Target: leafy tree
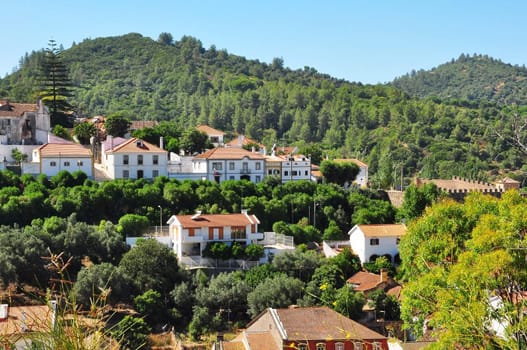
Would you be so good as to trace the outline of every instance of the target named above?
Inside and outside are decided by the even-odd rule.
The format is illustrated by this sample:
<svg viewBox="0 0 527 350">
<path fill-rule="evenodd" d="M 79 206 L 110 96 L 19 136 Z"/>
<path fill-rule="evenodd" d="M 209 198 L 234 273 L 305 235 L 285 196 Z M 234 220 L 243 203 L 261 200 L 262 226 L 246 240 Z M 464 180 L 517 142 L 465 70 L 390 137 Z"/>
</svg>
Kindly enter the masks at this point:
<svg viewBox="0 0 527 350">
<path fill-rule="evenodd" d="M 83 268 L 78 272 L 77 279 L 72 290 L 78 305 L 82 305 L 86 308 L 90 308 L 96 306 L 106 305 L 107 302 L 112 305 L 119 302 L 125 302 L 129 300 L 130 290 L 130 280 L 115 266 L 109 263 L 102 263 Z"/>
<path fill-rule="evenodd" d="M 314 272 L 322 264 L 322 260 L 319 254 L 313 251 L 302 251 L 298 249 L 292 252 L 287 252 L 277 255 L 273 258 L 272 265 L 273 269 L 279 272 L 283 272 L 289 275 L 289 276 L 297 278 L 304 282 L 309 282 Z"/>
<path fill-rule="evenodd" d="M 264 263 L 266 264 L 257 265 L 251 268 L 245 272 L 244 279 L 250 288 L 253 289 L 260 283 L 264 280 L 273 276 L 278 272 L 274 271 L 270 263 Z"/>
<path fill-rule="evenodd" d="M 136 214 L 126 214 L 119 219 L 118 226 L 117 230 L 124 236 L 141 236 L 150 225 L 148 218 L 144 216 Z"/>
<path fill-rule="evenodd" d="M 116 137 L 123 137 L 128 131 L 131 124 L 130 120 L 120 113 L 116 113 L 109 115 L 106 119 L 104 123 L 104 127 L 107 134 Z"/>
<path fill-rule="evenodd" d="M 171 310 L 171 314 L 175 321 L 177 325 L 187 325 L 191 321 L 192 317 L 192 313 L 193 307 L 196 303 L 195 296 L 195 292 L 192 288 L 191 284 L 185 281 L 181 283 L 176 285 L 174 289 L 171 291 L 170 295 L 172 299 L 173 309 Z"/>
<path fill-rule="evenodd" d="M 40 96 L 42 100 L 50 109 L 51 122 L 52 126 L 59 124 L 67 127 L 72 125 L 68 120 L 67 113 L 71 110 L 71 106 L 67 99 L 73 96 L 72 89 L 73 84 L 69 78 L 67 68 L 62 57 L 62 54 L 54 40 L 49 40 L 48 47 L 45 51 L 44 59 L 40 68 L 41 80 L 41 87 Z"/>
<path fill-rule="evenodd" d="M 173 45 L 173 41 L 174 41 L 172 34 L 171 34 L 167 32 L 163 32 L 161 33 L 160 33 L 158 38 L 158 42 L 165 45 Z"/>
<path fill-rule="evenodd" d="M 148 290 L 142 294 L 135 297 L 134 300 L 134 305 L 138 312 L 145 316 L 145 319 L 149 325 L 154 326 L 163 320 L 166 315 L 166 306 L 161 297 L 161 295 L 159 292 L 152 290 Z"/>
<path fill-rule="evenodd" d="M 12 157 L 20 166 L 20 164 L 28 159 L 28 155 L 24 153 L 21 152 L 18 148 L 14 148 L 13 150 L 12 148 Z"/>
<path fill-rule="evenodd" d="M 380 274 L 381 270 L 386 270 L 390 276 L 394 276 L 395 274 L 395 268 L 393 264 L 389 261 L 387 257 L 383 256 L 380 256 L 376 258 L 374 262 L 370 262 L 366 263 L 363 264 L 364 269 L 365 269 L 369 272 L 377 274 Z"/>
<path fill-rule="evenodd" d="M 74 134 L 77 138 L 81 144 L 86 145 L 90 143 L 90 141 L 91 137 L 95 136 L 97 132 L 97 131 L 94 125 L 90 123 L 85 122 L 77 124 L 74 128 Z"/>
<path fill-rule="evenodd" d="M 525 304 L 512 301 L 527 284 L 525 251 L 526 211 L 525 199 L 513 190 L 504 194 L 501 200 L 478 193 L 468 195 L 464 205 L 447 201 L 434 204 L 410 226 L 407 234 L 401 242 L 401 254 L 405 276 L 409 281 L 405 286 L 402 296 L 401 316 L 406 326 L 420 335 L 426 318 L 438 340 L 434 348 L 485 348 L 518 349 L 527 346 L 527 335 L 524 321 L 518 308 L 524 308 Z M 506 337 L 499 337 L 491 328 L 492 322 L 499 322 L 504 325 Z M 489 301 L 493 295 L 501 302 L 496 306 Z M 410 253 L 416 243 L 421 245 Z"/>
<path fill-rule="evenodd" d="M 168 294 L 172 290 L 174 285 L 179 280 L 177 258 L 169 248 L 152 239 L 137 240 L 137 245 L 124 255 L 120 261 L 119 266 L 125 274 L 131 278 L 136 289 L 139 295 L 150 289 L 158 291 L 164 295 Z"/>
<path fill-rule="evenodd" d="M 253 318 L 268 307 L 277 308 L 286 307 L 293 304 L 296 304 L 297 300 L 301 297 L 304 284 L 299 279 L 282 274 L 279 274 L 275 276 L 267 278 L 259 284 L 247 295 L 248 311 Z"/>
<path fill-rule="evenodd" d="M 392 295 L 388 295 L 382 290 L 377 290 L 370 293 L 368 297 L 375 308 L 378 318 L 381 317 L 387 320 L 400 320 L 400 307 L 396 297 Z"/>
<path fill-rule="evenodd" d="M 209 242 L 203 251 L 203 256 L 212 258 L 218 260 L 218 259 L 223 260 L 227 260 L 231 258 L 232 256 L 231 248 L 224 242 Z"/>
<path fill-rule="evenodd" d="M 52 134 L 63 139 L 68 140 L 72 140 L 71 134 L 69 132 L 64 126 L 58 124 L 54 126 L 52 130 Z"/>
<path fill-rule="evenodd" d="M 249 244 L 245 249 L 245 254 L 248 260 L 257 260 L 262 257 L 263 257 L 264 253 L 264 249 L 261 245 L 257 244 Z"/>
<path fill-rule="evenodd" d="M 117 339 L 120 345 L 127 349 L 133 350 L 138 349 L 147 348 L 148 335 L 151 331 L 151 329 L 143 319 L 127 315 L 113 327 L 110 331 L 113 338 Z"/>
<path fill-rule="evenodd" d="M 196 152 L 200 153 L 204 151 L 205 149 L 210 148 L 210 142 L 208 138 L 207 134 L 206 134 L 195 129 L 189 129 L 183 133 L 182 138 L 180 143 L 180 147 L 184 150 L 186 154 L 192 154 Z"/>
<path fill-rule="evenodd" d="M 424 211 L 426 207 L 431 205 L 436 200 L 440 197 L 440 192 L 436 185 L 432 183 L 427 183 L 420 187 L 411 184 L 404 192 L 404 198 L 403 203 L 397 214 L 397 218 L 403 219 L 412 220 L 420 216 Z"/>
<path fill-rule="evenodd" d="M 320 170 L 323 175 L 325 180 L 330 183 L 336 183 L 340 185 L 351 184 L 355 179 L 360 170 L 356 164 L 352 162 L 337 162 L 328 160 L 324 160 L 320 165 Z"/>
<path fill-rule="evenodd" d="M 347 317 L 357 320 L 362 316 L 362 309 L 366 301 L 365 296 L 361 293 L 354 292 L 349 286 L 344 286 L 336 291 L 335 296 L 335 300 L 332 304 L 332 308 L 336 311 Z"/>
</svg>

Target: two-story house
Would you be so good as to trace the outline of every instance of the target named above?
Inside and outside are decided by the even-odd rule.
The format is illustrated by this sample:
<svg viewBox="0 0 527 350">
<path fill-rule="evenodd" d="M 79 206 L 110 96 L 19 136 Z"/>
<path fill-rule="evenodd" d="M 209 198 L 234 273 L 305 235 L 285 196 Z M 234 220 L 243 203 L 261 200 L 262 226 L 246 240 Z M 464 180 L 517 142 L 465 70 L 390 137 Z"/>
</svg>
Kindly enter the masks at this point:
<svg viewBox="0 0 527 350">
<path fill-rule="evenodd" d="M 158 176 L 167 176 L 168 152 L 163 149 L 138 138 L 125 139 L 119 138 L 114 138 L 110 136 L 102 146 L 101 155 L 102 153 L 101 162 L 103 169 L 109 178 L 114 179 L 138 179 L 142 178 L 149 179 L 153 179 Z"/>
<path fill-rule="evenodd" d="M 50 128 L 50 118 L 48 109 L 40 100 L 36 104 L 26 103 L 13 103 L 7 100 L 0 100 L 0 143 L 3 145 L 9 145 L 13 144 L 18 145 L 29 145 L 42 144 L 46 142 Z"/>
<path fill-rule="evenodd" d="M 244 245 L 248 245 L 252 243 L 256 243 L 258 239 L 263 239 L 263 233 L 258 233 L 258 224 L 260 223 L 256 216 L 248 214 L 244 209 L 242 213 L 224 214 L 202 214 L 200 211 L 193 215 L 174 215 L 168 220 L 169 230 L 169 234 L 173 243 L 174 252 L 180 260 L 185 256 L 200 256 L 206 247 L 207 243 L 221 241 L 231 244 L 234 240 Z"/>
<path fill-rule="evenodd" d="M 213 350 L 243 350 L 254 349 L 277 350 L 388 350 L 387 338 L 380 334 L 352 320 L 325 306 L 318 307 L 293 307 L 282 309 L 268 308 L 249 323 L 244 331 L 231 341 L 214 344 Z"/>
<path fill-rule="evenodd" d="M 406 232 L 406 226 L 403 224 L 381 224 L 377 225 L 355 225 L 348 233 L 350 237 L 350 245 L 354 253 L 358 255 L 362 263 L 374 261 L 378 256 L 386 256 L 390 262 L 399 263 L 399 242 L 401 238 Z"/>
<path fill-rule="evenodd" d="M 265 156 L 266 160 L 266 176 L 276 176 L 280 178 L 282 183 L 300 180 L 311 180 L 311 162 L 310 158 L 300 155 L 285 155 L 279 156 L 275 155 Z"/>
<path fill-rule="evenodd" d="M 199 131 L 205 133 L 208 137 L 210 142 L 216 147 L 218 147 L 223 146 L 225 133 L 222 131 L 213 128 L 207 125 L 199 125 L 195 128 Z"/>
<path fill-rule="evenodd" d="M 229 148 L 219 147 L 207 151 L 193 158 L 193 172 L 203 174 L 203 177 L 209 180 L 219 182 L 227 180 L 247 180 L 256 183 L 261 182 L 265 175 L 265 158 L 261 153 L 248 151 L 242 148 Z"/>
</svg>

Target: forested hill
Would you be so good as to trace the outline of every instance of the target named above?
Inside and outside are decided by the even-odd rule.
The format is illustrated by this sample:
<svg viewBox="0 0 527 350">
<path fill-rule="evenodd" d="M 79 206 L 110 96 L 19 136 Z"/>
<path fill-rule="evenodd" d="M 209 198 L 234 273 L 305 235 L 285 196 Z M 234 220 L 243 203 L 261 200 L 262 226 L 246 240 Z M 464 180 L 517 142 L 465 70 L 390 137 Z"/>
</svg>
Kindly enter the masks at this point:
<svg viewBox="0 0 527 350">
<path fill-rule="evenodd" d="M 468 55 L 462 54 L 459 58 L 428 71 L 423 70 L 415 71 L 394 80 L 392 84 L 413 96 L 424 98 L 433 96 L 443 99 L 463 99 L 476 102 L 483 101 L 491 101 L 503 105 L 508 104 L 527 105 L 527 69 L 523 66 L 514 66 L 484 55 Z"/>
<path fill-rule="evenodd" d="M 149 119 L 174 121 L 183 129 L 204 123 L 225 131 L 242 133 L 267 145 L 294 143 L 306 154 L 356 157 L 369 164 L 373 185 L 386 187 L 399 182 L 400 168 L 408 179 L 418 172 L 424 177 L 449 177 L 454 175 L 483 180 L 502 171 L 521 167 L 522 160 L 515 150 L 497 138 L 493 131 L 498 120 L 507 124 L 508 114 L 490 104 L 443 103 L 437 99 L 415 99 L 391 85 L 363 85 L 336 79 L 308 67 L 298 70 L 285 69 L 283 60 L 276 58 L 270 64 L 248 59 L 211 47 L 206 50 L 198 39 L 186 36 L 175 42 L 165 36 L 156 41 L 138 34 L 128 34 L 121 36 L 85 40 L 62 52 L 62 56 L 70 71 L 70 77 L 78 88 L 72 102 L 80 115 L 89 116 L 121 112 L 133 119 Z M 7 97 L 15 101 L 30 101 L 36 99 L 37 75 L 43 52 L 34 52 L 23 57 L 18 71 L 0 80 L 0 97 Z"/>
</svg>

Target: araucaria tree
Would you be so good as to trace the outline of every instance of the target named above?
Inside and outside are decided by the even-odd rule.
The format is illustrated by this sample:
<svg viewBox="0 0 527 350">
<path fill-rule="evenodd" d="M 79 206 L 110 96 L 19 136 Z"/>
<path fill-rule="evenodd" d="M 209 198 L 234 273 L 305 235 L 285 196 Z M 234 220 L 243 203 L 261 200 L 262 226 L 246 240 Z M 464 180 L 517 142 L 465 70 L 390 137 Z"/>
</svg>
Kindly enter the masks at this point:
<svg viewBox="0 0 527 350">
<path fill-rule="evenodd" d="M 71 111 L 72 107 L 68 102 L 68 98 L 73 97 L 72 89 L 73 85 L 68 76 L 68 70 L 62 59 L 60 50 L 54 40 L 50 40 L 46 49 L 44 59 L 41 65 L 40 78 L 40 97 L 46 106 L 50 109 L 51 125 L 53 126 L 59 124 L 67 127 L 71 127 L 66 114 Z"/>
</svg>

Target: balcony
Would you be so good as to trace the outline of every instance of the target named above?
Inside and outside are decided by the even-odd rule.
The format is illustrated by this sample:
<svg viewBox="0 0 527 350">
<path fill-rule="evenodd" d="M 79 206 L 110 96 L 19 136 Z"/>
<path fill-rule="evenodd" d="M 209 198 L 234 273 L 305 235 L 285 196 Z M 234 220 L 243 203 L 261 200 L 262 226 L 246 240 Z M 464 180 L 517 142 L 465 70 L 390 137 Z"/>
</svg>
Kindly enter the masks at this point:
<svg viewBox="0 0 527 350">
<path fill-rule="evenodd" d="M 201 235 L 189 236 L 188 234 L 184 234 L 182 238 L 183 238 L 182 243 L 200 243 L 204 241 L 202 236 Z"/>
<path fill-rule="evenodd" d="M 251 173 L 251 169 L 246 168 L 242 168 L 240 171 L 240 174 L 249 174 Z"/>
</svg>

